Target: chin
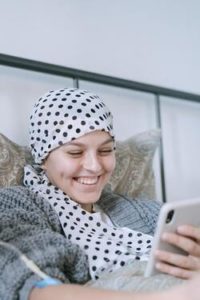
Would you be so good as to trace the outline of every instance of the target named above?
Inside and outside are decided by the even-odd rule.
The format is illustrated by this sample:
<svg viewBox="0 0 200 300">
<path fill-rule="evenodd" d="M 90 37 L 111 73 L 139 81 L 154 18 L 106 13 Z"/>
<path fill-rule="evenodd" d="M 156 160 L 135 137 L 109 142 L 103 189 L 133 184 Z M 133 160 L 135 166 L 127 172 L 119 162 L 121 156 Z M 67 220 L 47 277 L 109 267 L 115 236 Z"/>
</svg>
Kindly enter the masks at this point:
<svg viewBox="0 0 200 300">
<path fill-rule="evenodd" d="M 78 200 L 74 200 L 77 202 L 84 205 L 85 204 L 93 204 L 97 202 L 98 202 L 99 199 L 101 195 L 101 193 L 99 193 L 95 195 L 90 195 L 88 194 L 82 195 L 81 199 L 80 197 L 73 198 L 76 199 Z M 84 200 L 86 201 L 83 201 Z"/>
</svg>

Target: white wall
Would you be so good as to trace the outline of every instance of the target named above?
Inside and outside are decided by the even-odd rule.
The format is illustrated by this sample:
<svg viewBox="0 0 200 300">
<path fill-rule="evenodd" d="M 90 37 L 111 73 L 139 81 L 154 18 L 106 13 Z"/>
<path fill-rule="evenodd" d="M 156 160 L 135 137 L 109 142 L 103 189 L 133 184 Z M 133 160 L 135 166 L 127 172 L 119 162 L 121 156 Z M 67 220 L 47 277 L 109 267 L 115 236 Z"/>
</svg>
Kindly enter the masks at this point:
<svg viewBox="0 0 200 300">
<path fill-rule="evenodd" d="M 148 83 L 199 93 L 200 89 L 199 79 L 200 75 L 200 0 L 169 0 L 165 1 L 159 0 L 71 0 L 16 0 L 0 0 L 0 33 L 1 39 L 0 52 L 63 65 Z"/>
<path fill-rule="evenodd" d="M 30 113 L 31 113 L 33 105 L 39 97 L 48 91 L 54 89 L 73 86 L 73 82 L 72 79 L 44 74 L 31 72 L 30 71 L 22 70 L 0 66 L 0 132 L 2 133 L 15 142 L 22 145 L 28 145 L 28 129 Z"/>
<path fill-rule="evenodd" d="M 164 158 L 167 192 L 167 197 L 170 201 L 183 199 L 191 197 L 196 197 L 200 196 L 200 154 L 199 156 L 200 148 L 200 103 L 196 103 L 188 101 L 171 99 L 163 96 L 161 101 L 162 123 L 162 132 L 164 147 Z"/>
<path fill-rule="evenodd" d="M 200 0 L 169 0 L 165 1 L 157 0 L 100 0 L 36 0 L 32 1 L 20 0 L 0 0 L 0 52 L 21 57 L 33 59 L 133 80 L 191 92 L 200 94 L 200 86 L 199 82 L 200 74 Z M 200 173 L 198 169 L 194 172 L 192 170 L 200 165 L 200 156 L 197 155 L 200 144 L 198 130 L 200 126 L 200 113 L 195 104 L 190 107 L 180 104 L 166 104 L 163 99 L 162 107 L 163 129 L 163 138 L 165 145 L 165 159 L 167 186 L 167 194 L 170 200 L 179 200 L 187 197 L 200 195 L 200 187 L 198 180 Z M 12 69 L 0 66 L 0 131 L 15 141 L 21 144 L 27 144 L 27 121 L 33 102 L 43 93 L 50 89 L 73 85 L 72 80 L 59 77 Z M 120 140 L 140 131 L 156 127 L 154 116 L 153 96 L 122 90 L 118 91 L 104 86 L 95 85 L 84 82 L 84 86 L 101 93 L 112 106 L 117 119 L 117 133 Z M 182 129 L 188 130 L 189 126 L 192 134 L 183 135 Z M 130 124 L 129 129 L 124 131 L 126 127 L 125 120 Z M 189 122 L 187 126 L 182 126 L 185 122 Z M 181 120 L 179 127 L 176 120 Z M 188 140 L 191 147 L 186 146 Z"/>
</svg>

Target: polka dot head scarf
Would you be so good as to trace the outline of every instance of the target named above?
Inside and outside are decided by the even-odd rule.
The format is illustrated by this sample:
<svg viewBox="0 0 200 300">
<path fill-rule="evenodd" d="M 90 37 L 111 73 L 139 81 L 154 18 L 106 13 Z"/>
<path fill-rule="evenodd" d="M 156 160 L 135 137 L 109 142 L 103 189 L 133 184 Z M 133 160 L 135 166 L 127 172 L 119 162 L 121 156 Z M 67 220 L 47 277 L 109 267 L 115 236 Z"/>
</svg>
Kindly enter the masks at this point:
<svg viewBox="0 0 200 300">
<path fill-rule="evenodd" d="M 146 260 L 149 254 L 151 243 L 151 238 L 147 235 L 125 228 L 121 228 L 106 224 L 101 218 L 98 213 L 91 213 L 84 210 L 81 205 L 72 199 L 63 191 L 51 183 L 40 165 L 47 156 L 49 152 L 63 144 L 68 142 L 94 130 L 103 130 L 109 133 L 114 138 L 112 122 L 112 116 L 109 110 L 98 96 L 86 91 L 75 89 L 60 89 L 62 90 L 52 91 L 41 97 L 35 105 L 31 117 L 30 136 L 32 152 L 36 162 L 33 166 L 29 165 L 25 166 L 24 171 L 24 184 L 36 194 L 43 198 L 52 206 L 58 217 L 64 233 L 67 239 L 76 244 L 84 251 L 87 256 L 91 278 L 97 279 L 105 272 L 111 272 L 127 263 L 131 260 Z"/>
<path fill-rule="evenodd" d="M 40 164 L 48 155 L 50 151 L 85 134 L 95 130 L 102 130 L 110 133 L 110 134 L 114 139 L 113 127 L 112 123 L 113 119 L 112 115 L 108 108 L 100 98 L 100 97 L 90 92 L 83 90 L 67 88 L 48 92 L 37 101 L 34 107 L 33 112 L 30 118 L 31 122 L 30 127 L 30 146 L 35 163 Z"/>
</svg>

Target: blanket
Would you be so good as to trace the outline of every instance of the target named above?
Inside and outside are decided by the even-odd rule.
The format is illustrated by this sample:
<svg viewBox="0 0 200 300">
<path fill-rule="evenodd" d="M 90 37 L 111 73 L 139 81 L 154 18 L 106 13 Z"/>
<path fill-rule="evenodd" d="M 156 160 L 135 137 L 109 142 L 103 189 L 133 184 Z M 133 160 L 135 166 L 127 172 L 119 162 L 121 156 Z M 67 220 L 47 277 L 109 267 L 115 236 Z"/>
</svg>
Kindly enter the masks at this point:
<svg viewBox="0 0 200 300">
<path fill-rule="evenodd" d="M 144 271 L 146 267 L 146 262 L 135 261 L 131 261 L 125 266 L 111 273 L 105 273 L 97 280 L 91 280 L 85 285 L 89 286 L 104 289 L 120 290 L 129 291 L 136 291 L 134 292 L 142 291 L 147 292 L 147 291 L 151 292 L 156 291 L 162 291 L 171 287 L 185 282 L 185 280 L 181 279 L 165 274 L 160 273 L 150 277 L 146 278 L 144 276 Z"/>
</svg>

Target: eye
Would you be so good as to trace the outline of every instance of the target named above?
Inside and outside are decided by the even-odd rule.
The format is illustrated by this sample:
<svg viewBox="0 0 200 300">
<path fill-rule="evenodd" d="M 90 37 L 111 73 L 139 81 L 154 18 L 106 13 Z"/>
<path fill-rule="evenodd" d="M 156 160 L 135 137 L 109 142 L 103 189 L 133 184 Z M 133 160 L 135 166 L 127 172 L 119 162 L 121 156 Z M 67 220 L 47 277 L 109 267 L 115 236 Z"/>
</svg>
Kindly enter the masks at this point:
<svg viewBox="0 0 200 300">
<path fill-rule="evenodd" d="M 114 148 L 105 148 L 107 149 L 103 149 L 99 150 L 99 153 L 102 155 L 108 155 L 114 151 Z"/>
<path fill-rule="evenodd" d="M 81 156 L 83 152 L 81 151 L 68 151 L 67 154 L 73 157 L 77 157 Z"/>
</svg>

